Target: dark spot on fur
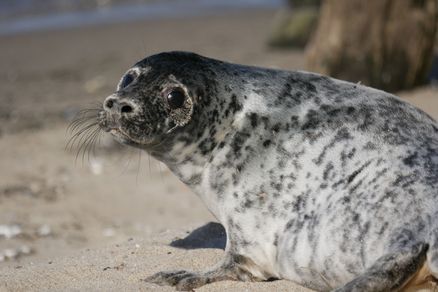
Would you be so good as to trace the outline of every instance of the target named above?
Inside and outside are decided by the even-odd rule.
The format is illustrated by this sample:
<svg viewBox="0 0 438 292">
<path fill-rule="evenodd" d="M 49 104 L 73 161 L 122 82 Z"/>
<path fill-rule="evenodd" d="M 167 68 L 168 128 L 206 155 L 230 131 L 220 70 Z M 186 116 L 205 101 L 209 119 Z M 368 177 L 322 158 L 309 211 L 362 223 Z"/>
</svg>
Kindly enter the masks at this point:
<svg viewBox="0 0 438 292">
<path fill-rule="evenodd" d="M 258 117 L 256 113 L 251 113 L 250 116 L 251 125 L 253 128 L 257 127 L 258 123 Z"/>
<path fill-rule="evenodd" d="M 360 167 L 360 168 L 356 170 L 347 177 L 347 182 L 348 184 L 352 182 L 357 175 L 362 172 L 364 168 L 368 166 L 371 162 L 372 161 L 369 161 L 367 162 Z"/>
<path fill-rule="evenodd" d="M 278 133 L 280 131 L 280 127 L 281 127 L 280 123 L 275 124 L 272 128 L 272 131 L 276 133 Z"/>
<path fill-rule="evenodd" d="M 417 163 L 418 156 L 418 152 L 415 152 L 411 154 L 407 157 L 403 159 L 404 164 L 405 164 L 411 167 L 415 166 Z"/>
</svg>

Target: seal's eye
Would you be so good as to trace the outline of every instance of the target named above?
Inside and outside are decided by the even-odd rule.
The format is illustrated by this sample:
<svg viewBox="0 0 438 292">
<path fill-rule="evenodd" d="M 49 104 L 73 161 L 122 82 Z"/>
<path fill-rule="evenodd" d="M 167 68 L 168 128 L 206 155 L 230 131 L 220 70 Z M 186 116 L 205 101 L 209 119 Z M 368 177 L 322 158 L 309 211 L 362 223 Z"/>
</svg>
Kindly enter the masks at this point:
<svg viewBox="0 0 438 292">
<path fill-rule="evenodd" d="M 123 89 L 124 88 L 133 82 L 135 77 L 131 74 L 129 73 L 125 75 L 120 83 L 119 88 L 119 89 Z"/>
<path fill-rule="evenodd" d="M 179 89 L 175 89 L 168 93 L 167 97 L 167 101 L 171 109 L 175 109 L 180 108 L 183 106 L 185 99 L 185 95 L 183 91 Z"/>
</svg>

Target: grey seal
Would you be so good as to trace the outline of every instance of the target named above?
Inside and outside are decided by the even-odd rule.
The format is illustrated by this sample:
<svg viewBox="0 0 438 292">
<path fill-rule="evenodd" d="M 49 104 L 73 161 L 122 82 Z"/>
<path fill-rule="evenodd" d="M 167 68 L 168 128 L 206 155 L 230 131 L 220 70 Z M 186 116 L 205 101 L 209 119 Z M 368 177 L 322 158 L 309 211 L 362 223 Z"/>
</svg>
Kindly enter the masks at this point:
<svg viewBox="0 0 438 292">
<path fill-rule="evenodd" d="M 97 118 L 100 129 L 110 132 L 121 143 L 143 149 L 162 162 L 198 195 L 226 230 L 227 239 L 224 259 L 216 266 L 203 272 L 180 271 L 161 272 L 148 277 L 146 281 L 162 285 L 171 285 L 180 290 L 190 290 L 212 282 L 225 280 L 252 281 L 286 279 L 320 291 L 383 291 L 435 287 L 438 271 L 438 123 L 421 110 L 386 92 L 308 72 L 276 70 L 228 63 L 185 52 L 167 52 L 148 57 L 137 63 L 124 74 L 115 92 L 105 100 Z"/>
</svg>

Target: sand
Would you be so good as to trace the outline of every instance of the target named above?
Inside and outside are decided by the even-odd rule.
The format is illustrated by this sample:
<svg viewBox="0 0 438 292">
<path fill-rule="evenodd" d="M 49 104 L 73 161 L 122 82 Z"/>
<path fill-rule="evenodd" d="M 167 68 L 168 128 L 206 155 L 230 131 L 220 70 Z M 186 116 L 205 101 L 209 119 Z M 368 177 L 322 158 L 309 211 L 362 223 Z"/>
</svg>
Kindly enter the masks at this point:
<svg viewBox="0 0 438 292">
<path fill-rule="evenodd" d="M 214 219 L 199 199 L 161 164 L 136 150 L 120 147 L 105 137 L 93 156 L 75 159 L 75 154 L 65 150 L 67 138 L 66 127 L 77 110 L 101 101 L 112 92 L 121 74 L 141 57 L 161 51 L 187 50 L 235 62 L 285 69 L 304 69 L 304 57 L 302 51 L 270 51 L 265 44 L 275 11 L 236 12 L 215 16 L 201 16 L 188 19 L 175 19 L 147 21 L 34 33 L 0 38 L 0 184 L 0 290 L 15 291 L 59 291 L 63 290 L 98 291 L 173 291 L 140 281 L 155 272 L 171 269 L 204 270 L 220 260 L 223 253 L 224 237 L 217 225 L 210 224 Z M 265 283 L 220 282 L 203 287 L 198 291 L 307 291 L 286 280 Z M 438 91 L 430 86 L 402 93 L 402 97 L 419 106 L 432 115 L 438 118 Z M 174 241 L 183 248 L 169 246 Z"/>
</svg>

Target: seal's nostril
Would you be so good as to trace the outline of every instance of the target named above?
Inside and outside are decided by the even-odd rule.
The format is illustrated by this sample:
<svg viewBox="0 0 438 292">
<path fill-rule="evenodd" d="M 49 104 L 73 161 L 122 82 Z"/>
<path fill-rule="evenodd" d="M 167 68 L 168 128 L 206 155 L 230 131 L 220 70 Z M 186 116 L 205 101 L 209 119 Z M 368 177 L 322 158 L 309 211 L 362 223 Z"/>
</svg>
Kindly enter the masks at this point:
<svg viewBox="0 0 438 292">
<path fill-rule="evenodd" d="M 133 111 L 133 108 L 132 107 L 128 105 L 124 105 L 123 107 L 122 105 L 121 112 L 124 113 L 129 113 Z"/>
<path fill-rule="evenodd" d="M 105 104 L 107 108 L 112 108 L 113 106 L 113 100 L 110 99 L 106 101 Z"/>
</svg>

